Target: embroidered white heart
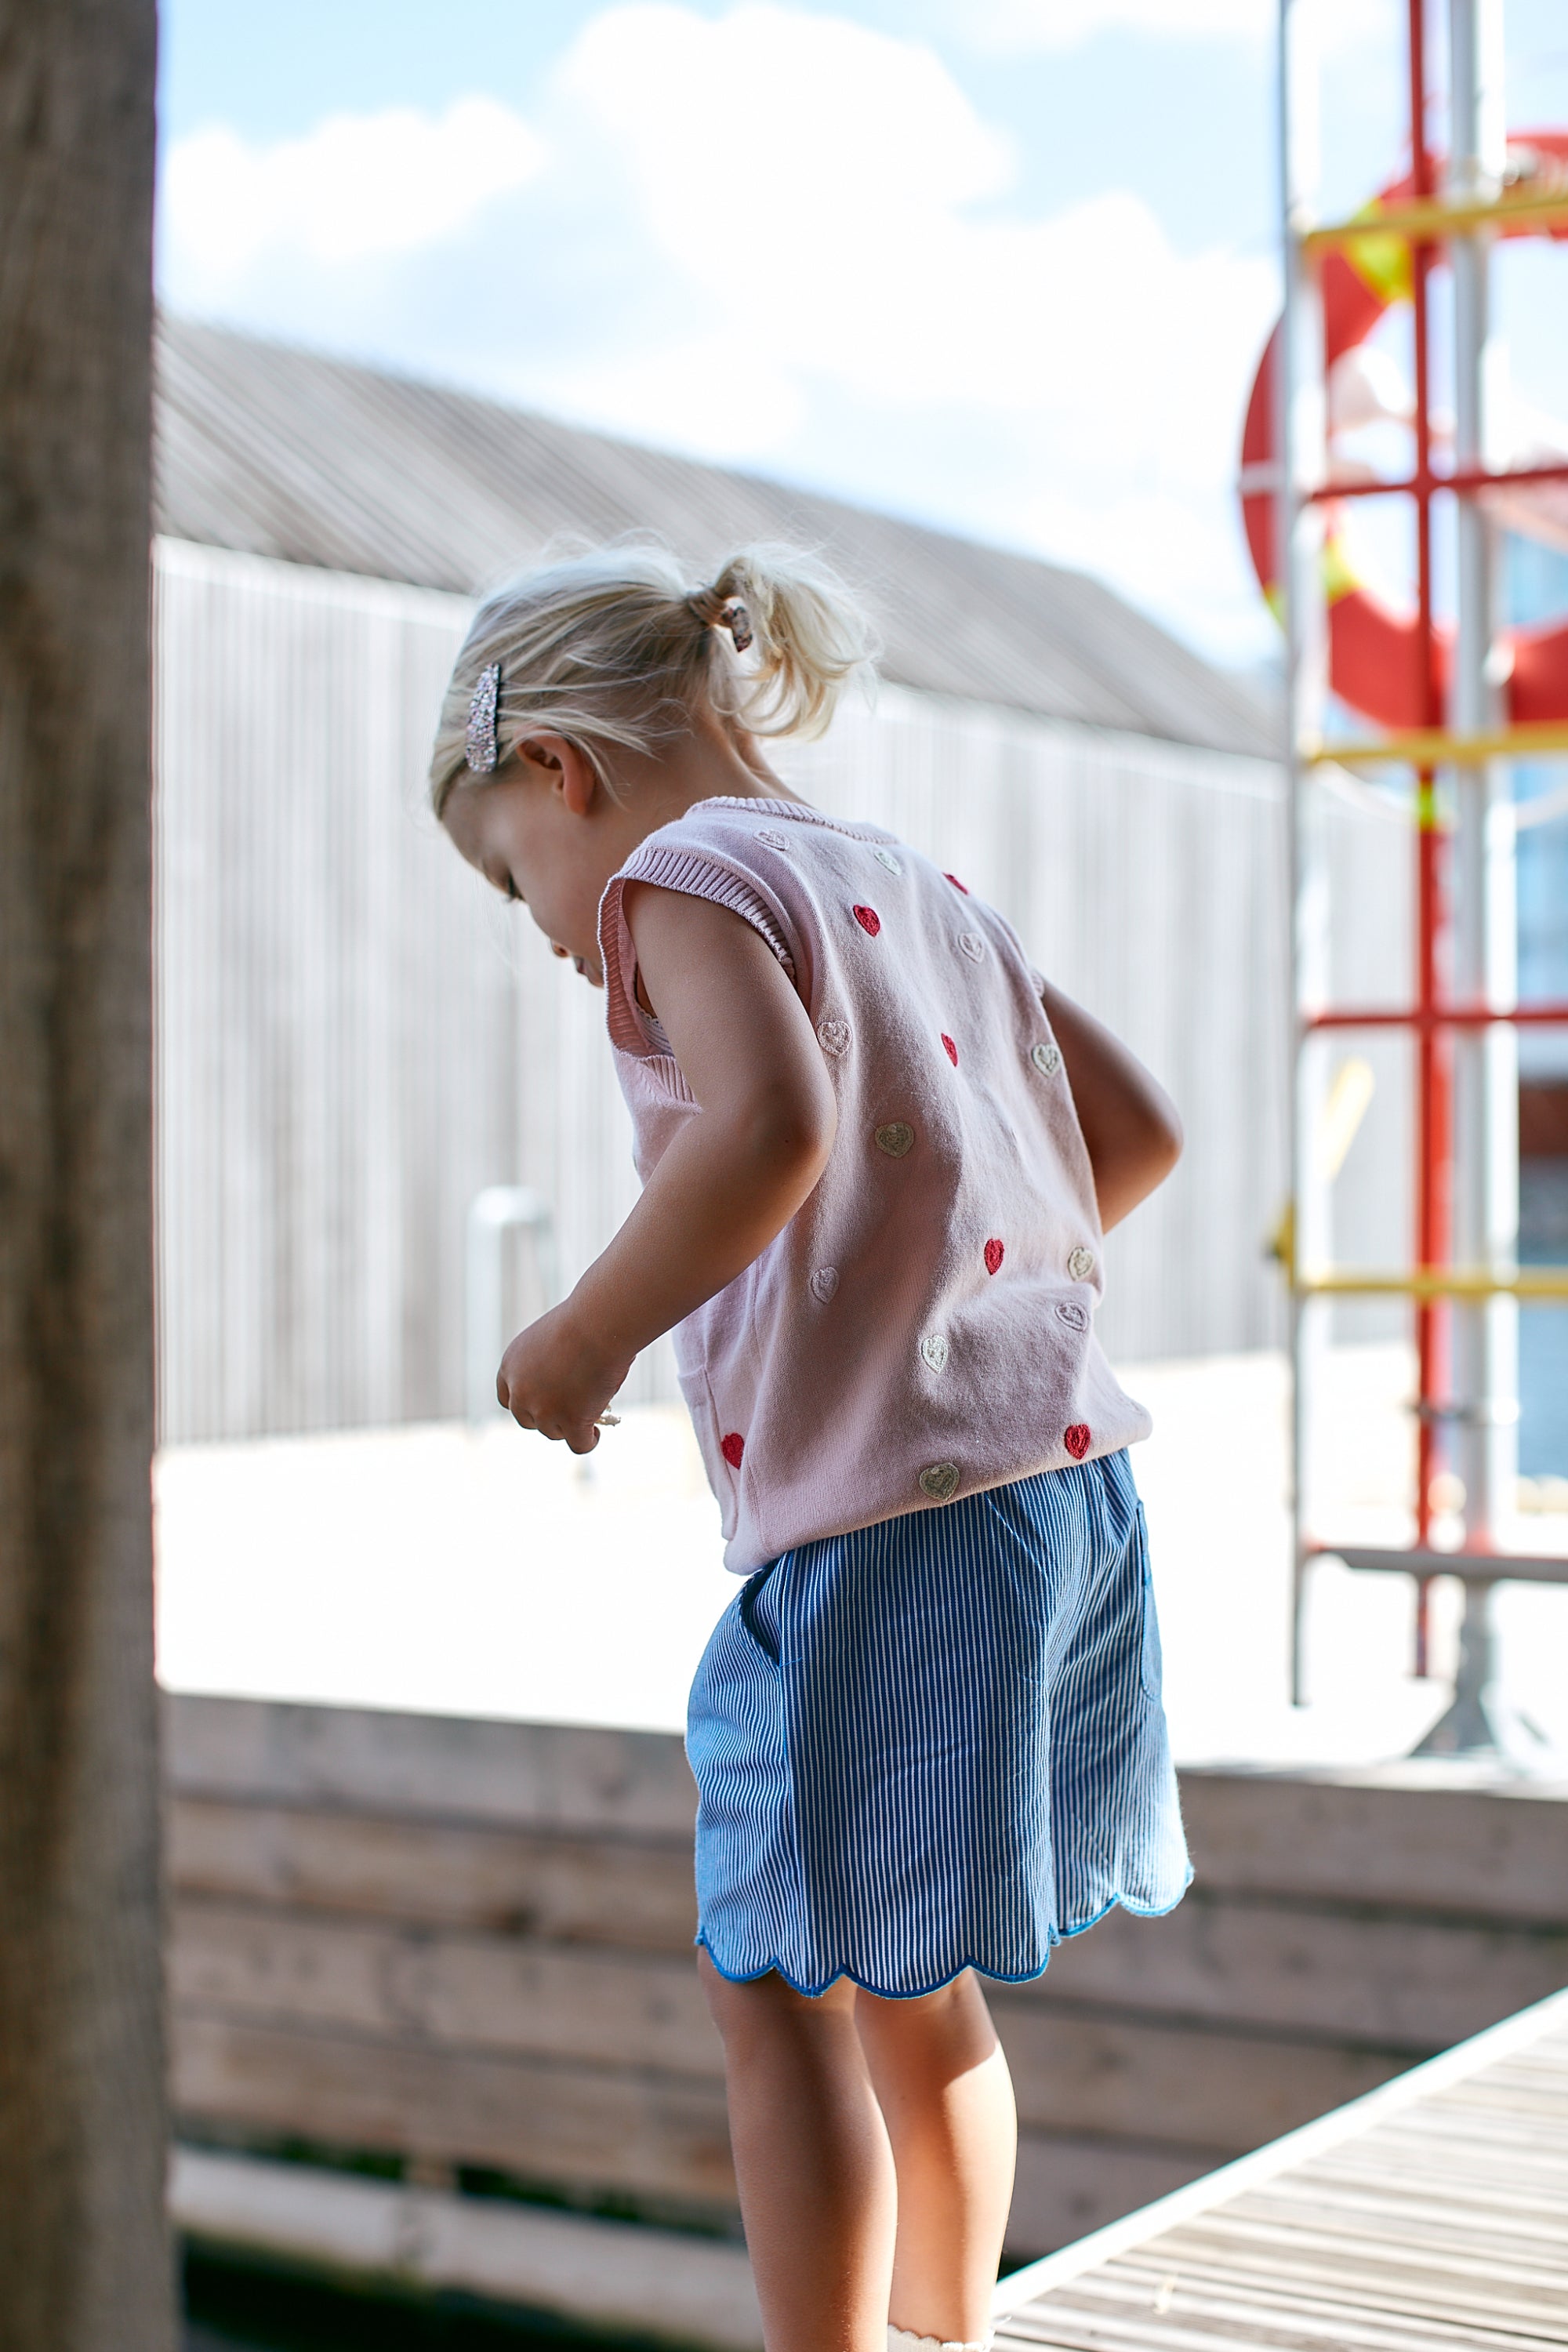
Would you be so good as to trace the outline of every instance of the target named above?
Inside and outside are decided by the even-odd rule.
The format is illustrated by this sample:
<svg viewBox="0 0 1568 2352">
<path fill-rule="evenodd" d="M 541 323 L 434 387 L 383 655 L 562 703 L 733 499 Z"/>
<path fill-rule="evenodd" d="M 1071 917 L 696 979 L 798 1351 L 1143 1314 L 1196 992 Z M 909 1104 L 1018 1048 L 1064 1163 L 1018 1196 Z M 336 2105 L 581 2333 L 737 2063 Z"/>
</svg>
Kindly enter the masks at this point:
<svg viewBox="0 0 1568 2352">
<path fill-rule="evenodd" d="M 896 856 L 885 848 L 878 847 L 874 853 L 878 862 L 883 866 L 887 871 L 895 876 L 901 876 L 903 872 L 902 865 Z"/>
<path fill-rule="evenodd" d="M 1068 1298 L 1057 1301 L 1055 1312 L 1058 1319 L 1074 1330 L 1081 1333 L 1089 1328 L 1090 1318 L 1088 1311 L 1079 1301 Z"/>
<path fill-rule="evenodd" d="M 787 854 L 788 845 L 784 837 L 777 832 L 770 829 L 764 829 L 758 832 L 756 838 L 759 844 L 776 851 Z"/>
<path fill-rule="evenodd" d="M 850 1041 L 850 1031 L 847 1023 L 837 1018 L 826 1018 L 818 1025 L 817 1034 L 824 1052 L 837 1057 L 845 1052 Z"/>
<path fill-rule="evenodd" d="M 1031 1059 L 1037 1069 L 1047 1077 L 1055 1075 L 1061 1064 L 1061 1055 L 1055 1043 L 1039 1042 L 1031 1048 Z"/>
<path fill-rule="evenodd" d="M 838 1286 L 838 1270 L 833 1266 L 823 1266 L 814 1271 L 810 1277 L 810 1288 L 819 1302 L 825 1305 L 830 1301 Z"/>
<path fill-rule="evenodd" d="M 1095 1270 L 1095 1255 L 1086 1247 L 1079 1245 L 1073 1250 L 1068 1260 L 1068 1268 L 1070 1277 L 1075 1281 L 1087 1281 Z"/>
<path fill-rule="evenodd" d="M 957 1465 L 951 1463 L 938 1463 L 925 1467 L 919 1473 L 918 1483 L 921 1489 L 928 1497 L 937 1501 L 944 1501 L 952 1496 L 959 1485 L 961 1474 Z"/>
<path fill-rule="evenodd" d="M 958 944 L 961 950 L 969 959 L 977 962 L 982 960 L 985 952 L 985 941 L 981 935 L 972 932 L 959 934 Z"/>
<path fill-rule="evenodd" d="M 879 1127 L 875 1133 L 875 1140 L 879 1150 L 891 1158 L 901 1159 L 910 1152 L 915 1140 L 915 1132 L 907 1122 L 896 1121 Z"/>
<path fill-rule="evenodd" d="M 948 1357 L 948 1341 L 943 1334 L 931 1333 L 922 1338 L 920 1343 L 920 1351 L 929 1369 L 934 1373 L 940 1373 L 944 1367 Z"/>
</svg>

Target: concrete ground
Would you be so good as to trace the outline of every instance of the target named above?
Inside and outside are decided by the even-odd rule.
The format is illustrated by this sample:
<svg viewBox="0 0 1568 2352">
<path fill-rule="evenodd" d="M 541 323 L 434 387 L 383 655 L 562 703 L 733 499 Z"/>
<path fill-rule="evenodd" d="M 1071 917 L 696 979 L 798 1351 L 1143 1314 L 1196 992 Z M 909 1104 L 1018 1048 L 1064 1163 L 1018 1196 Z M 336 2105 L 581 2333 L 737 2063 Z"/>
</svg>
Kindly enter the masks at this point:
<svg viewBox="0 0 1568 2352">
<path fill-rule="evenodd" d="M 499 1421 L 475 1433 L 459 1424 L 165 1449 L 157 1465 L 160 1674 L 167 1687 L 458 1714 L 679 1728 L 691 1672 L 713 1622 L 737 1588 L 721 1565 L 717 1517 L 682 1411 L 631 1410 L 586 1463 Z M 1283 1359 L 1258 1355 L 1124 1369 L 1124 1383 L 1152 1409 L 1157 1433 L 1133 1455 L 1151 1527 L 1173 1742 L 1180 1761 L 1367 1762 L 1405 1753 L 1447 1701 L 1445 1682 L 1410 1677 L 1412 1587 L 1405 1577 L 1354 1575 L 1329 1562 L 1314 1572 L 1308 1641 L 1309 1705 L 1288 1704 L 1287 1381 Z M 1369 1542 L 1407 1541 L 1409 1354 L 1398 1346 L 1336 1349 L 1325 1379 L 1317 1475 L 1323 1533 Z M 1510 1699 L 1568 1750 L 1568 1589 L 1507 1586 L 1496 1600 L 1503 1677 Z M 1510 1531 L 1510 1548 L 1568 1553 L 1568 1483 L 1536 1479 L 1521 1489 L 1531 1509 Z M 1451 1674 L 1458 1588 L 1436 1586 L 1435 1669 Z"/>
</svg>

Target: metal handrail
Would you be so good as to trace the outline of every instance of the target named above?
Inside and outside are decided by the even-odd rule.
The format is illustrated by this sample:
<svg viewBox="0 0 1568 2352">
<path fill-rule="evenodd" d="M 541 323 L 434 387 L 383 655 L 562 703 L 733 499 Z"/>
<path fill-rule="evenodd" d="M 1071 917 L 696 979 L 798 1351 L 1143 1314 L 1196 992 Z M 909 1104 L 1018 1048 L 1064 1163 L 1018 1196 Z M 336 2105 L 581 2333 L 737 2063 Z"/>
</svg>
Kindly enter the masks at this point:
<svg viewBox="0 0 1568 2352">
<path fill-rule="evenodd" d="M 466 1219 L 464 1351 L 466 1417 L 471 1425 L 480 1425 L 503 1412 L 496 1392 L 497 1369 L 510 1336 L 505 1328 L 504 1246 L 507 1233 L 523 1229 L 531 1235 L 536 1269 L 546 1307 L 555 1303 L 559 1291 L 552 1212 L 542 1197 L 526 1187 L 499 1185 L 485 1188 L 471 1200 Z"/>
</svg>

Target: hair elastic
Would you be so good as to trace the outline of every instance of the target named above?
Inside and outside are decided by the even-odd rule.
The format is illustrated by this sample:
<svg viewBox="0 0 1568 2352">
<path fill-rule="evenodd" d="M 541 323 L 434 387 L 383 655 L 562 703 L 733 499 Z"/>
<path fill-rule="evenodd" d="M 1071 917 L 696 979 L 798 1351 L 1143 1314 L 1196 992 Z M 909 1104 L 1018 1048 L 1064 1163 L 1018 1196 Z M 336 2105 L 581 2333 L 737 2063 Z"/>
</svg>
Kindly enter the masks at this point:
<svg viewBox="0 0 1568 2352">
<path fill-rule="evenodd" d="M 737 653 L 744 653 L 754 640 L 749 611 L 743 601 L 737 596 L 725 598 L 712 585 L 691 592 L 685 602 L 704 625 L 723 626 L 731 635 Z"/>
<path fill-rule="evenodd" d="M 476 774 L 489 774 L 497 768 L 499 753 L 497 726 L 501 681 L 501 666 L 492 663 L 479 674 L 470 703 L 466 735 L 466 756 L 468 768 Z"/>
</svg>

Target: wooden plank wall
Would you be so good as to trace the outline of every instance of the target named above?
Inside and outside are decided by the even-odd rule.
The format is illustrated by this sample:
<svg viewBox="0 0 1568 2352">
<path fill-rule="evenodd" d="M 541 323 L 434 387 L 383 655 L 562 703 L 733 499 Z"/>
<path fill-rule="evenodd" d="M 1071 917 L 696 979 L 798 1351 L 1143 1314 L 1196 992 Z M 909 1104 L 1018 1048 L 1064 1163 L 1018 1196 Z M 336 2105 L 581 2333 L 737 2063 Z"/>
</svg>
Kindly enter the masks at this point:
<svg viewBox="0 0 1568 2352">
<path fill-rule="evenodd" d="M 420 808 L 417 787 L 440 695 L 468 614 L 463 600 L 165 542 L 157 561 L 157 998 L 160 1424 L 164 1441 L 395 1423 L 462 1412 L 462 1222 L 472 1192 L 510 1171 L 520 1118 L 519 1009 L 501 928 Z"/>
<path fill-rule="evenodd" d="M 734 2222 L 720 2062 L 690 1957 L 692 1789 L 678 1739 L 665 1735 L 424 1717 L 184 1696 L 165 1702 L 173 1907 L 170 1957 L 175 2107 L 185 2134 L 261 2148 L 290 2146 L 401 2158 L 422 2176 L 470 2167 L 595 2209 L 724 2228 Z M 1151 1922 L 1116 1914 L 1059 1950 L 1038 1985 L 994 1991 L 992 2001 L 1016 2081 L 1023 2131 L 1011 2252 L 1021 2260 L 1059 2244 L 1342 2101 L 1568 1981 L 1568 1790 L 1468 1787 L 1410 1768 L 1377 1779 L 1202 1771 L 1183 1778 L 1199 1882 L 1174 1914 Z"/>
<path fill-rule="evenodd" d="M 461 1255 L 466 1206 L 483 1184 L 526 1181 L 553 1202 L 568 1280 L 601 1248 L 635 1196 L 627 1124 L 602 1037 L 602 1003 L 463 868 L 422 808 L 423 773 L 438 699 L 468 611 L 464 599 L 166 541 L 158 551 L 159 1225 L 162 1430 L 167 1442 L 375 1425 L 462 1412 Z M 1055 977 L 1119 1026 L 1172 1088 L 1187 1120 L 1188 1153 L 1176 1180 L 1115 1236 L 1104 1338 L 1125 1360 L 1269 1346 L 1280 1337 L 1279 1285 L 1261 1251 L 1283 1199 L 1283 838 L 1279 779 L 1268 763 L 885 688 L 873 710 L 852 701 L 826 745 L 783 748 L 780 765 L 828 808 L 878 816 L 996 900 Z M 1400 829 L 1351 815 L 1339 867 L 1365 902 L 1384 994 L 1399 985 Z M 630 1402 L 676 1396 L 662 1346 L 633 1375 Z"/>
</svg>

